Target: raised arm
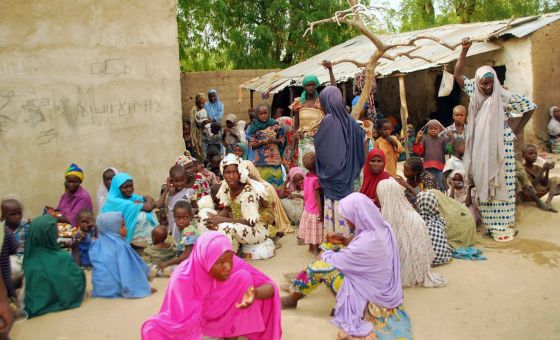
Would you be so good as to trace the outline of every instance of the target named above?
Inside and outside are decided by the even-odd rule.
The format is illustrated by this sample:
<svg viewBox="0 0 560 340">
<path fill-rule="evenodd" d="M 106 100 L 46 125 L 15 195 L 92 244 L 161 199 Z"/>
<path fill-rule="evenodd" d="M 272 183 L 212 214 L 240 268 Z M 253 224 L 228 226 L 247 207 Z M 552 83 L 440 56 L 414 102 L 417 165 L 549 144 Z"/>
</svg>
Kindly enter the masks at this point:
<svg viewBox="0 0 560 340">
<path fill-rule="evenodd" d="M 464 83 L 463 74 L 465 63 L 466 56 L 470 47 L 472 46 L 472 42 L 468 39 L 470 38 L 465 38 L 462 42 L 462 49 L 458 60 L 455 66 L 454 73 L 454 77 L 456 81 L 459 85 L 461 89 L 464 89 Z"/>
<path fill-rule="evenodd" d="M 336 79 L 333 72 L 332 67 L 333 66 L 332 62 L 328 60 L 324 60 L 321 64 L 327 69 L 329 73 L 330 83 L 331 86 L 337 86 Z"/>
</svg>

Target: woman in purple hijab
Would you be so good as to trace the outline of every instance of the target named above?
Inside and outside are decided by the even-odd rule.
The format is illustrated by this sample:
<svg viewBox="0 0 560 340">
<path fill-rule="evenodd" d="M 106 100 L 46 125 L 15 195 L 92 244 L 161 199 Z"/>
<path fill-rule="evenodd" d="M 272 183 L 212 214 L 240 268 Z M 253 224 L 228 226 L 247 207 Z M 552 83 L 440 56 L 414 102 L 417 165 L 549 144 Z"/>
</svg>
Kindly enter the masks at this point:
<svg viewBox="0 0 560 340">
<path fill-rule="evenodd" d="M 360 193 L 353 193 L 340 201 L 339 214 L 346 219 L 348 225 L 355 233 L 355 237 L 342 249 L 337 252 L 328 250 L 322 254 L 322 260 L 315 261 L 293 279 L 289 288 L 291 294 L 282 299 L 283 308 L 295 308 L 299 300 L 323 283 L 329 287 L 336 296 L 336 307 L 332 323 L 341 330 L 338 338 L 357 339 L 412 339 L 410 320 L 402 305 L 403 299 L 398 248 L 392 228 L 382 217 L 379 210 L 368 197 Z"/>
<path fill-rule="evenodd" d="M 365 154 L 364 150 L 365 134 L 363 130 L 347 111 L 340 90 L 334 86 L 328 86 L 320 94 L 321 105 L 326 114 L 314 139 L 317 167 L 317 172 L 321 186 L 325 194 L 324 225 L 327 234 L 334 233 L 349 237 L 351 233 L 344 219 L 339 216 L 338 211 L 339 201 L 353 192 L 354 181 L 358 178 L 365 161 Z"/>
</svg>

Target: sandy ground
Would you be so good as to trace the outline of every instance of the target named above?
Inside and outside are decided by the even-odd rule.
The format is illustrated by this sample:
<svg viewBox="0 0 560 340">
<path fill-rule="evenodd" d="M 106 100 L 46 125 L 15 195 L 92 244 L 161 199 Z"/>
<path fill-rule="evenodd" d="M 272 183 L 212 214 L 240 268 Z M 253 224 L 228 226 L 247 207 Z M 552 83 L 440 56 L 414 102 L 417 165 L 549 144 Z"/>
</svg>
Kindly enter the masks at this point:
<svg viewBox="0 0 560 340">
<path fill-rule="evenodd" d="M 524 204 L 518 208 L 518 237 L 510 243 L 502 244 L 478 236 L 476 247 L 482 248 L 489 260 L 480 262 L 454 260 L 449 264 L 433 269 L 448 276 L 449 286 L 442 288 L 408 288 L 404 290 L 406 308 L 411 318 L 415 339 L 560 339 L 560 296 L 559 292 L 560 270 L 560 214 L 542 212 L 531 204 Z M 146 318 L 158 311 L 166 289 L 167 279 L 156 278 L 153 284 L 159 291 L 147 298 L 136 300 L 86 298 L 80 308 L 58 313 L 54 313 L 17 323 L 11 333 L 12 339 L 140 339 L 140 326 Z M 283 339 L 335 339 L 338 330 L 329 322 L 329 314 L 335 300 L 326 288 L 322 287 L 313 294 L 302 300 L 296 310 L 282 311 Z M 307 252 L 306 246 L 297 246 L 294 234 L 281 240 L 282 247 L 274 258 L 264 261 L 253 261 L 254 265 L 269 275 L 278 283 L 282 283 L 282 273 L 300 270 L 313 259 Z M 553 202 L 556 209 L 560 210 L 560 198 L 556 198 Z"/>
</svg>

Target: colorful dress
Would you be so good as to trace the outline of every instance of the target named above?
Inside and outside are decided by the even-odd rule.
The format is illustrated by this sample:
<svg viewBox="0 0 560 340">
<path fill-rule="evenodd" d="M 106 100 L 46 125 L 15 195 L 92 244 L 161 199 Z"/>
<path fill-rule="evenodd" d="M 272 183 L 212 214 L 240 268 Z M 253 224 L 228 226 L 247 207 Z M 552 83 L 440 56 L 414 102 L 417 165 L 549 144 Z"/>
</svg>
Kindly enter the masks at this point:
<svg viewBox="0 0 560 340">
<path fill-rule="evenodd" d="M 93 207 L 91 198 L 88 192 L 80 185 L 77 190 L 73 193 L 66 191 L 62 196 L 59 202 L 57 209 L 62 215 L 66 217 L 72 226 L 76 226 L 78 221 L 77 220 L 78 213 L 82 210 L 88 210 L 93 212 Z"/>
<path fill-rule="evenodd" d="M 282 185 L 283 180 L 281 148 L 283 149 L 283 145 L 279 145 L 275 143 L 263 145 L 253 150 L 254 154 L 254 163 L 260 173 L 261 177 L 276 188 Z M 260 142 L 265 143 L 269 141 L 279 139 L 284 140 L 284 131 L 280 125 L 276 124 L 254 132 L 250 137 L 250 143 Z"/>
<path fill-rule="evenodd" d="M 419 176 L 419 184 L 414 188 L 416 192 L 411 192 L 407 189 L 405 192 L 405 196 L 412 206 L 416 209 L 417 201 L 417 194 L 424 191 L 431 189 L 439 189 L 435 179 L 432 174 L 426 172 L 422 172 Z M 407 179 L 407 183 L 411 185 L 412 181 Z"/>
<path fill-rule="evenodd" d="M 318 220 L 320 216 L 320 206 L 321 202 L 316 201 L 315 191 L 321 189 L 318 176 L 316 174 L 308 173 L 305 178 L 303 183 L 304 199 L 304 208 L 299 225 L 298 238 L 303 240 L 305 244 L 312 244 L 319 245 L 323 240 L 323 222 Z"/>
<path fill-rule="evenodd" d="M 477 112 L 471 108 L 473 101 L 482 96 L 477 88 L 476 79 L 469 79 L 464 76 L 464 91 L 469 95 L 471 102 L 469 109 L 469 131 L 466 135 L 472 140 L 467 140 L 467 145 L 464 156 L 472 158 L 466 164 L 466 171 L 472 174 L 478 191 L 480 200 L 479 205 L 484 226 L 488 229 L 504 230 L 515 225 L 515 163 L 514 142 L 515 136 L 507 123 L 508 117 L 518 117 L 525 113 L 536 109 L 536 105 L 523 96 L 510 93 L 504 90 L 497 80 L 494 84 L 494 94 L 499 95 L 501 100 L 504 100 L 503 107 L 504 117 L 494 117 L 498 112 L 489 112 L 490 119 L 498 119 L 503 120 L 503 158 L 499 160 L 496 166 L 500 168 L 497 175 L 504 178 L 494 180 L 503 184 L 494 189 L 487 179 L 480 178 L 473 172 L 470 165 L 480 165 L 475 163 L 488 163 L 492 160 L 479 158 L 483 156 L 482 150 L 469 150 L 476 141 L 476 137 L 470 135 L 470 130 L 476 131 L 479 135 L 486 129 L 490 128 L 489 123 L 481 121 L 477 127 L 476 122 L 482 112 Z M 481 78 L 483 73 L 493 73 L 495 79 L 498 79 L 491 67 L 484 66 L 477 70 L 477 76 Z M 497 192 L 489 194 L 490 189 Z M 496 131 L 489 131 L 490 135 Z"/>
<path fill-rule="evenodd" d="M 297 132 L 299 134 L 298 147 L 298 166 L 303 168 L 302 159 L 306 153 L 315 151 L 314 142 L 314 136 L 318 130 L 319 127 L 325 114 L 321 107 L 319 98 L 316 99 L 313 108 L 306 107 L 302 107 L 301 97 L 297 97 L 290 107 L 294 112 L 298 112 L 299 118 L 299 128 Z"/>
</svg>

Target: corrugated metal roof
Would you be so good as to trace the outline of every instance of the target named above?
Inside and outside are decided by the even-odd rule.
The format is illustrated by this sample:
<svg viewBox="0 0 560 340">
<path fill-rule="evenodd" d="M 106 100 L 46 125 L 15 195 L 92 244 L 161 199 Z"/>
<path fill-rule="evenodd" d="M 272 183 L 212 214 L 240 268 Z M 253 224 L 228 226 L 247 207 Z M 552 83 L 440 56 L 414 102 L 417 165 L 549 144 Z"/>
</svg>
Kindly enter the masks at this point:
<svg viewBox="0 0 560 340">
<path fill-rule="evenodd" d="M 376 49 L 369 39 L 364 36 L 360 35 L 300 63 L 277 72 L 271 72 L 260 77 L 241 84 L 240 87 L 261 92 L 276 93 L 291 85 L 301 85 L 301 81 L 306 74 L 316 74 L 322 84 L 330 82 L 328 72 L 319 64 L 324 60 L 352 59 L 366 63 Z M 431 40 L 419 40 L 416 45 L 422 46 L 411 55 L 427 58 L 433 62 L 420 59 L 410 59 L 402 56 L 394 61 L 386 59 L 381 59 L 376 69 L 377 77 L 386 77 L 396 73 L 409 73 L 436 67 L 458 59 L 460 47 L 453 51 Z M 379 36 L 384 43 L 392 43 L 401 42 L 421 34 L 434 36 L 450 43 L 456 43 L 467 37 L 484 37 L 499 30 L 509 20 L 479 23 L 447 25 L 418 31 Z M 541 28 L 555 21 L 560 19 L 560 13 L 550 13 L 552 14 L 515 19 L 511 24 L 511 28 L 501 33 L 500 36 L 511 35 L 519 38 L 524 37 Z M 334 66 L 333 69 L 337 82 L 342 82 L 353 79 L 359 67 L 351 63 L 345 62 Z M 469 56 L 493 51 L 502 48 L 498 44 L 491 42 L 475 42 L 469 51 Z M 388 52 L 392 54 L 411 49 L 409 47 L 401 47 Z"/>
</svg>

